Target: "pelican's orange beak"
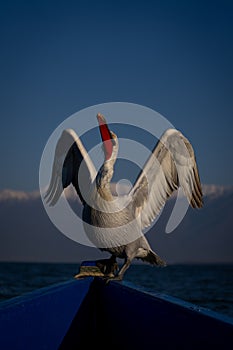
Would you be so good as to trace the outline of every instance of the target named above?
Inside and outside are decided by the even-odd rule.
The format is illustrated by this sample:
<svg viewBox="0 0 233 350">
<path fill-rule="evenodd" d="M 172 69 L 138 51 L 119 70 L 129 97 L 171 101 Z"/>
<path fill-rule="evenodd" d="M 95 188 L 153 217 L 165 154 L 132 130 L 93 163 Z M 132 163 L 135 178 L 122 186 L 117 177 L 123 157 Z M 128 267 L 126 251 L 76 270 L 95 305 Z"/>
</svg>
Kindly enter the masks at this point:
<svg viewBox="0 0 233 350">
<path fill-rule="evenodd" d="M 105 160 L 109 160 L 111 158 L 112 154 L 113 147 L 112 138 L 111 134 L 106 121 L 103 115 L 99 113 L 97 115 L 97 119 L 98 119 L 101 136 L 103 142 L 105 154 Z"/>
</svg>

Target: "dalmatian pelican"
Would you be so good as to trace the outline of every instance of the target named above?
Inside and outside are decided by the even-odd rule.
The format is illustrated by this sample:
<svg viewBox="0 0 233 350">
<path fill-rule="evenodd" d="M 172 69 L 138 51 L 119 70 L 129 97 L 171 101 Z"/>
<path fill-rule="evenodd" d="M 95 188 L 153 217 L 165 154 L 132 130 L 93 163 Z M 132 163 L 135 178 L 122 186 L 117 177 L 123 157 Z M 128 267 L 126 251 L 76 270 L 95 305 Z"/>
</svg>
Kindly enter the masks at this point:
<svg viewBox="0 0 233 350">
<path fill-rule="evenodd" d="M 189 141 L 180 131 L 171 128 L 165 131 L 149 156 L 132 187 L 128 193 L 119 197 L 114 194 L 111 189 L 111 182 L 119 148 L 117 135 L 110 130 L 105 118 L 102 114 L 98 113 L 97 117 L 104 153 L 104 161 L 98 172 L 76 132 L 72 129 L 67 129 L 62 132 L 56 146 L 51 179 L 45 198 L 50 206 L 54 206 L 59 199 L 64 189 L 70 185 L 74 186 L 83 206 L 82 217 L 84 229 L 91 242 L 102 251 L 106 251 L 111 254 L 109 259 L 98 260 L 98 266 L 104 273 L 106 279 L 122 280 L 125 273 L 134 259 L 140 259 L 153 265 L 162 266 L 167 265 L 152 249 L 143 232 L 145 228 L 149 227 L 159 214 L 167 201 L 174 191 L 181 187 L 192 208 L 201 208 L 203 204 L 203 194 L 196 159 L 192 145 Z M 116 258 L 124 259 L 121 269 L 116 269 Z"/>
</svg>

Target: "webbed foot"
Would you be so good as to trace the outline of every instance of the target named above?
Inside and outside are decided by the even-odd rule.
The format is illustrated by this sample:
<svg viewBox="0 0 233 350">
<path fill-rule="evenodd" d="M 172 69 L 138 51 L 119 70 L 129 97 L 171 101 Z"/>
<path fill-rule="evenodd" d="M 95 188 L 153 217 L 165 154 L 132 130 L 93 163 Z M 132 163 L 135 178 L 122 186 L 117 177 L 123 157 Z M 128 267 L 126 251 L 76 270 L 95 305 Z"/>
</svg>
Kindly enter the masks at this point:
<svg viewBox="0 0 233 350">
<path fill-rule="evenodd" d="M 95 261 L 86 261 L 82 262 L 81 267 L 80 265 L 79 273 L 74 276 L 75 279 L 77 279 L 85 277 L 95 277 L 110 278 L 114 278 L 115 274 L 118 270 L 118 266 L 115 259 L 111 257 L 110 259 L 103 259 Z"/>
<path fill-rule="evenodd" d="M 123 276 L 119 275 L 117 275 L 113 277 L 103 277 L 103 278 L 105 282 L 105 284 L 109 284 L 110 281 L 121 281 L 123 280 Z"/>
</svg>

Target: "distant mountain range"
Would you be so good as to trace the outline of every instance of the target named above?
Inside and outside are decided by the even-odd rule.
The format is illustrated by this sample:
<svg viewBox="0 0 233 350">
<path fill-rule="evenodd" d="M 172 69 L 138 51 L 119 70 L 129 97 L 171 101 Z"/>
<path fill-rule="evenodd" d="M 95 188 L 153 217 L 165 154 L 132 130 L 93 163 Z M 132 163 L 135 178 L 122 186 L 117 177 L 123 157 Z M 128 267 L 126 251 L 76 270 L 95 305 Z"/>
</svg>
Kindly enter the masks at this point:
<svg viewBox="0 0 233 350">
<path fill-rule="evenodd" d="M 165 229 L 168 218 L 174 204 L 174 197 L 168 201 L 158 221 L 146 235 L 153 248 L 168 264 L 177 263 L 233 263 L 233 186 L 229 187 L 213 185 L 203 185 L 204 199 L 204 208 L 197 210 L 190 208 L 180 225 L 170 234 L 165 234 Z M 81 245 L 71 240 L 61 233 L 52 223 L 48 217 L 41 200 L 39 191 L 27 192 L 7 189 L 0 192 L 0 261 L 25 261 L 48 262 L 75 262 L 108 257 L 108 253 L 104 254 L 97 249 Z M 79 202 L 75 200 L 75 205 L 80 206 Z"/>
</svg>

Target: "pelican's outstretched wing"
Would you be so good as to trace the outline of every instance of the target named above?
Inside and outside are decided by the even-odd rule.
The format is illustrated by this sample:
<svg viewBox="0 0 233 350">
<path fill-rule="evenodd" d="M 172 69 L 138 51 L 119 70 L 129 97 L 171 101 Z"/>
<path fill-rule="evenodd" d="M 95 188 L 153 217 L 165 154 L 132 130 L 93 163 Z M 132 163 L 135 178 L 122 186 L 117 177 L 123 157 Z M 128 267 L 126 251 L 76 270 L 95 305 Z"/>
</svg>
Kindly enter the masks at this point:
<svg viewBox="0 0 233 350">
<path fill-rule="evenodd" d="M 180 186 L 185 194 L 190 204 L 194 208 L 199 208 L 203 205 L 201 185 L 193 147 L 188 140 L 182 133 L 174 129 L 168 129 L 162 136 L 159 142 L 158 142 L 131 190 L 130 195 L 132 196 L 135 209 L 140 214 L 141 218 L 142 229 L 149 226 L 159 213 L 172 193 Z"/>
<path fill-rule="evenodd" d="M 67 129 L 62 132 L 56 146 L 51 179 L 48 189 L 45 195 L 47 202 L 52 206 L 56 204 L 62 193 L 64 188 L 65 188 L 72 183 L 83 204 L 86 203 L 80 189 L 88 191 L 96 176 L 96 170 L 89 156 L 75 131 L 71 129 Z M 81 165 L 81 171 L 79 172 Z"/>
</svg>

